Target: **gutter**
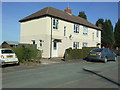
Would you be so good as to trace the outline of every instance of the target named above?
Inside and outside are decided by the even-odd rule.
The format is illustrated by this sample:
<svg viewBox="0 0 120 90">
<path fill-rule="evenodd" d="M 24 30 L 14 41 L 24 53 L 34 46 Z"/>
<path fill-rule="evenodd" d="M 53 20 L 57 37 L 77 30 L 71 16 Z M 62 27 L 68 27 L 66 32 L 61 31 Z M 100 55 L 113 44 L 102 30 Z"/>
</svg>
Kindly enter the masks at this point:
<svg viewBox="0 0 120 90">
<path fill-rule="evenodd" d="M 50 45 L 50 60 L 52 57 L 52 16 L 51 18 L 51 32 Z"/>
</svg>

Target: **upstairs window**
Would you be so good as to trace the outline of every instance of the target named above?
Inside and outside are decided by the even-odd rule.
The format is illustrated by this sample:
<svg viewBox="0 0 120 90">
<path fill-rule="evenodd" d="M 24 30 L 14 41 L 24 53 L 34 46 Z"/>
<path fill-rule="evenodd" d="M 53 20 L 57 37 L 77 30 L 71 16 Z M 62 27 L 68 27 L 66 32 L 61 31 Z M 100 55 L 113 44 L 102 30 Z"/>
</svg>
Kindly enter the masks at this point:
<svg viewBox="0 0 120 90">
<path fill-rule="evenodd" d="M 83 29 L 83 35 L 88 35 L 88 28 L 84 26 Z"/>
<path fill-rule="evenodd" d="M 97 29 L 96 36 L 97 37 L 99 37 L 99 31 Z"/>
<path fill-rule="evenodd" d="M 79 33 L 79 25 L 78 24 L 74 24 L 74 33 Z"/>
<path fill-rule="evenodd" d="M 74 49 L 78 49 L 79 47 L 79 42 L 73 42 L 73 47 Z"/>
<path fill-rule="evenodd" d="M 56 29 L 57 31 L 58 27 L 58 19 L 55 19 L 54 17 L 53 22 L 53 29 Z"/>
<path fill-rule="evenodd" d="M 92 39 L 94 42 L 94 31 L 92 34 Z"/>
<path fill-rule="evenodd" d="M 66 26 L 64 26 L 64 36 L 66 36 Z"/>
</svg>

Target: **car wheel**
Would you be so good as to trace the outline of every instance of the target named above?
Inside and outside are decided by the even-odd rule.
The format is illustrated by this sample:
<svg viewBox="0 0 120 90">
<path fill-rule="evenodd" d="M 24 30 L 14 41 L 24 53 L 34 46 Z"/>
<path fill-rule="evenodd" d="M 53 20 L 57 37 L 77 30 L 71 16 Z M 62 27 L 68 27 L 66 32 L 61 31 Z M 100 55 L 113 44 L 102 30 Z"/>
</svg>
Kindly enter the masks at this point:
<svg viewBox="0 0 120 90">
<path fill-rule="evenodd" d="M 108 60 L 107 57 L 105 57 L 104 62 L 105 64 Z"/>
<path fill-rule="evenodd" d="M 20 65 L 19 61 L 17 64 L 16 62 L 16 65 Z"/>
</svg>

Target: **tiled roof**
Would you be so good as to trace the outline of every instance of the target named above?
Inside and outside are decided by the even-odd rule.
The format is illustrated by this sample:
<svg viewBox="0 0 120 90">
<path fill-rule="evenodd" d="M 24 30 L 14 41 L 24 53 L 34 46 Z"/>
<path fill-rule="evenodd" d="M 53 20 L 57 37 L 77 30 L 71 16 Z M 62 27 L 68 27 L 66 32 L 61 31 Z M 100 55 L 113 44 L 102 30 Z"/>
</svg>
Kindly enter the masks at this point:
<svg viewBox="0 0 120 90">
<path fill-rule="evenodd" d="M 16 41 L 3 41 L 11 45 L 18 45 L 20 43 Z"/>
<path fill-rule="evenodd" d="M 71 15 L 63 11 L 50 7 L 46 7 L 46 8 L 39 10 L 39 11 L 32 14 L 20 20 L 19 21 L 19 22 L 23 22 L 35 19 L 46 16 L 49 16 L 64 20 L 70 22 L 82 25 L 90 27 L 96 29 L 101 30 L 101 29 L 93 24 L 82 18 L 74 15 Z"/>
</svg>

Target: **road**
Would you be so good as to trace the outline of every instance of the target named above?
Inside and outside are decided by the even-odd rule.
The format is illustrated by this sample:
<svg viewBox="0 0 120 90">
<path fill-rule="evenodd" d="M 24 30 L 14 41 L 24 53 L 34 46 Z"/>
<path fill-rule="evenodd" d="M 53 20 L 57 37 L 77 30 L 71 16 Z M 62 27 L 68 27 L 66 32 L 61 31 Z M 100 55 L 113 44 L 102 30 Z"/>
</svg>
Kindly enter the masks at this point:
<svg viewBox="0 0 120 90">
<path fill-rule="evenodd" d="M 3 68 L 3 73 L 2 87 L 5 88 L 118 88 L 120 84 L 118 82 L 118 61 L 114 62 L 115 61 L 106 62 L 108 63 L 96 62 L 88 62 L 83 60 L 81 61 L 72 62 L 66 63 L 55 64 L 47 65 L 42 65 L 34 67 L 26 67 L 20 66 Z"/>
</svg>

